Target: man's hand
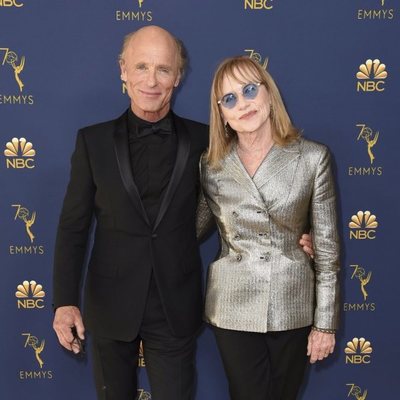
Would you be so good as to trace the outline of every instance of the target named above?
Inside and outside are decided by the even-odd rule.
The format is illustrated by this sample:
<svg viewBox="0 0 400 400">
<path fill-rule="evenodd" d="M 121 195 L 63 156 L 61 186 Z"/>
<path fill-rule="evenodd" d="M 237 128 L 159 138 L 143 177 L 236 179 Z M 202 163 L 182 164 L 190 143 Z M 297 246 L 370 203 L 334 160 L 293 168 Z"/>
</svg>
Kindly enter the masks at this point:
<svg viewBox="0 0 400 400">
<path fill-rule="evenodd" d="M 303 234 L 299 242 L 299 243 L 302 247 L 304 252 L 308 254 L 311 258 L 314 258 L 314 251 L 313 247 L 312 238 L 311 234 Z"/>
<path fill-rule="evenodd" d="M 335 334 L 331 333 L 327 333 L 311 330 L 311 331 L 308 337 L 307 356 L 311 357 L 310 358 L 310 363 L 314 363 L 318 360 L 322 360 L 327 357 L 329 354 L 333 353 L 335 345 Z"/>
<path fill-rule="evenodd" d="M 62 346 L 68 350 L 72 351 L 76 354 L 79 353 L 79 346 L 77 343 L 73 342 L 74 340 L 73 334 L 71 330 L 72 327 L 76 327 L 77 333 L 80 339 L 84 340 L 84 334 L 85 330 L 82 319 L 80 311 L 77 307 L 73 306 L 63 306 L 56 309 L 55 315 L 53 323 L 53 327 L 57 335 L 59 341 Z"/>
</svg>

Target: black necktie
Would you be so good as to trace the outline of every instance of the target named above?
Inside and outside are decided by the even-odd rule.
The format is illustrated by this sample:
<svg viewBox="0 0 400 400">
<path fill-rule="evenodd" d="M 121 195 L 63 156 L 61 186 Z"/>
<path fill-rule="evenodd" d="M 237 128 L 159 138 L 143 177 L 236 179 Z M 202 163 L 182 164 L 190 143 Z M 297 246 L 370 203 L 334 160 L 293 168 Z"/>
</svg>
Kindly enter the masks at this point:
<svg viewBox="0 0 400 400">
<path fill-rule="evenodd" d="M 140 126 L 137 127 L 137 136 L 140 137 L 144 137 L 155 133 L 160 134 L 170 134 L 172 133 L 171 122 L 169 118 L 165 118 L 155 123 L 150 125 Z"/>
</svg>

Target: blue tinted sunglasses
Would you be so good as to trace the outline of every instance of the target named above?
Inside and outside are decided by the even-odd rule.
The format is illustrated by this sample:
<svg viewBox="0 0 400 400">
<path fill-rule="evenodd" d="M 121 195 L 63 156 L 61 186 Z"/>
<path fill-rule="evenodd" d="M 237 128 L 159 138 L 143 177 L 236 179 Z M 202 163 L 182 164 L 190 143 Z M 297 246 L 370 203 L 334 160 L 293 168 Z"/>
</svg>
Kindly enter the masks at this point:
<svg viewBox="0 0 400 400">
<path fill-rule="evenodd" d="M 245 100 L 253 99 L 258 95 L 260 83 L 248 83 L 242 87 L 242 95 Z M 235 107 L 237 103 L 238 98 L 237 94 L 233 93 L 228 93 L 223 96 L 217 103 L 220 105 L 224 106 L 226 108 L 231 109 Z"/>
</svg>

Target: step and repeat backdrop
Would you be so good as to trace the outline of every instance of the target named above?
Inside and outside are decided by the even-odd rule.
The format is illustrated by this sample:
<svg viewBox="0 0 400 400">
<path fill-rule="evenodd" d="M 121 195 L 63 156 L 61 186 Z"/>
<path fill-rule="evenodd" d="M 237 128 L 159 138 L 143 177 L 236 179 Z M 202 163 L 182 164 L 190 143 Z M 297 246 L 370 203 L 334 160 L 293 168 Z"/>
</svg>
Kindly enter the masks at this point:
<svg viewBox="0 0 400 400">
<path fill-rule="evenodd" d="M 0 199 L 0 322 L 0 399 L 95 400 L 89 357 L 78 359 L 61 349 L 52 328 L 52 261 L 56 227 L 69 172 L 69 162 L 78 127 L 116 118 L 130 103 L 121 81 L 117 59 L 124 35 L 145 25 L 154 24 L 162 26 L 183 40 L 190 56 L 190 68 L 174 99 L 174 109 L 177 114 L 207 123 L 209 112 L 209 92 L 212 75 L 218 63 L 226 57 L 241 54 L 257 59 L 276 79 L 295 125 L 302 129 L 305 137 L 325 143 L 332 151 L 339 196 L 338 202 L 342 245 L 342 312 L 335 353 L 329 359 L 308 368 L 301 400 L 365 400 L 398 398 L 399 390 L 399 264 L 400 145 L 399 118 L 400 68 L 399 39 L 400 5 L 398 0 L 202 0 L 88 0 L 82 1 L 42 0 L 0 0 L 0 131 L 2 151 L 0 157 L 1 194 Z M 197 400 L 228 400 L 227 384 L 213 336 L 205 327 L 198 341 L 197 367 Z M 144 359 L 139 359 L 139 400 L 151 399 Z M 204 273 L 217 250 L 217 239 L 215 235 L 202 246 Z"/>
</svg>

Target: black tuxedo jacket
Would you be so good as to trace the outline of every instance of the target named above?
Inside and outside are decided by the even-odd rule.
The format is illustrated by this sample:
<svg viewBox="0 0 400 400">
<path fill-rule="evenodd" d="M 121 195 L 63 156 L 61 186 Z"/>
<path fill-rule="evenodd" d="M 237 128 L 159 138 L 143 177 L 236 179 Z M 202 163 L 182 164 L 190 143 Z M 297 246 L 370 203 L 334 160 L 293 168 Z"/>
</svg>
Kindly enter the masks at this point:
<svg viewBox="0 0 400 400">
<path fill-rule="evenodd" d="M 85 128 L 78 132 L 76 147 L 71 160 L 71 174 L 59 222 L 55 251 L 54 272 L 54 308 L 66 305 L 79 305 L 80 284 L 85 270 L 85 258 L 91 225 L 95 219 L 94 243 L 90 254 L 85 288 L 84 315 L 86 327 L 98 336 L 128 341 L 136 337 L 144 310 L 150 277 L 153 271 L 168 322 L 175 335 L 182 336 L 193 334 L 200 327 L 202 310 L 201 263 L 195 230 L 195 217 L 199 187 L 198 159 L 208 144 L 208 129 L 205 125 L 173 115 L 173 120 L 178 140 L 176 161 L 168 187 L 161 202 L 158 216 L 153 227 L 149 223 L 132 176 L 128 143 L 127 112 L 121 118 Z"/>
</svg>

